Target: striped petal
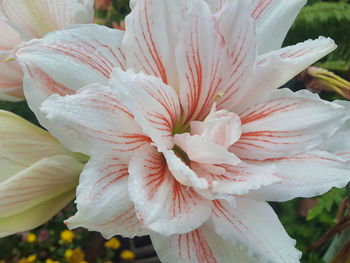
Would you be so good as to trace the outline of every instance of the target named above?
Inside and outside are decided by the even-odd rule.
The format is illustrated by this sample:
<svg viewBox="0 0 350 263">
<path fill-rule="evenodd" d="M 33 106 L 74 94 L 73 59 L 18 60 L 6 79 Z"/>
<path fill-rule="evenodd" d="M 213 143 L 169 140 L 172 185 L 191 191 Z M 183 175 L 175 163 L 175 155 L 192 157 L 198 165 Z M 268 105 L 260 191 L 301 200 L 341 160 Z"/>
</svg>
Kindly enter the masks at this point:
<svg viewBox="0 0 350 263">
<path fill-rule="evenodd" d="M 0 163 L 0 182 L 4 180 L 4 177 L 10 177 L 16 174 L 16 172 L 37 162 L 46 157 L 58 155 L 71 155 L 70 152 L 57 142 L 57 140 L 46 131 L 10 112 L 0 110 L 0 115 Z M 10 172 L 13 168 L 14 172 Z"/>
<path fill-rule="evenodd" d="M 155 234 L 151 234 L 151 239 L 158 256 L 162 262 L 171 263 L 233 263 L 232 259 L 236 263 L 255 263 L 262 262 L 257 258 L 251 257 L 248 253 L 237 246 L 233 246 L 224 240 L 219 236 L 208 226 L 204 226 L 185 234 L 178 234 L 167 237 Z"/>
<path fill-rule="evenodd" d="M 147 233 L 143 230 L 141 222 L 137 219 L 134 206 L 129 197 L 128 190 L 128 165 L 123 163 L 113 154 L 105 154 L 105 155 L 92 158 L 85 167 L 80 177 L 80 182 L 77 191 L 77 198 L 76 200 L 78 212 L 72 217 L 65 221 L 69 228 L 84 227 L 89 229 L 89 231 L 97 231 L 103 234 L 104 238 L 110 238 L 115 235 L 122 235 L 126 237 L 133 237 L 136 235 L 144 235 Z"/>
<path fill-rule="evenodd" d="M 125 67 L 124 55 L 120 48 L 120 42 L 124 32 L 111 29 L 101 26 L 91 24 L 71 27 L 62 31 L 58 31 L 48 34 L 45 38 L 28 42 L 26 45 L 17 52 L 17 56 L 25 74 L 24 79 L 24 88 L 29 105 L 41 122 L 45 122 L 43 117 L 39 109 L 40 103 L 52 94 L 66 95 L 73 94 L 79 89 L 91 83 L 107 83 L 111 72 L 116 67 Z"/>
<path fill-rule="evenodd" d="M 185 117 L 185 121 L 195 120 L 203 120 L 205 116 L 209 113 L 215 100 L 217 104 L 218 109 L 230 109 L 236 105 L 244 94 L 249 91 L 250 83 L 254 68 L 256 52 L 255 48 L 256 44 L 255 31 L 253 19 L 249 16 L 250 10 L 250 5 L 248 1 L 232 1 L 217 15 L 212 14 L 205 2 L 199 2 L 188 11 L 184 19 L 184 25 L 179 35 L 180 42 L 177 47 L 176 52 L 176 58 L 179 75 L 180 91 L 180 98 Z"/>
<path fill-rule="evenodd" d="M 229 149 L 236 154 L 240 158 L 261 160 L 271 158 L 276 158 L 289 156 L 307 151 L 319 145 L 332 136 L 341 127 L 348 117 L 344 108 L 337 104 L 320 100 L 318 96 L 306 91 L 302 91 L 294 93 L 286 88 L 269 93 L 239 113 L 242 123 L 242 134 L 238 142 L 237 142 Z"/>
<path fill-rule="evenodd" d="M 306 68 L 335 49 L 336 47 L 333 39 L 321 37 L 315 40 L 308 40 L 302 43 L 299 43 L 293 46 L 289 46 L 278 50 L 267 53 L 258 57 L 256 70 L 253 84 L 254 90 L 246 99 L 250 99 L 257 94 L 260 94 L 265 91 L 276 89 L 284 85 L 284 84 Z"/>
<path fill-rule="evenodd" d="M 138 0 L 136 6 L 136 0 L 130 3 L 133 8 L 132 12 L 126 18 L 125 23 L 127 28 L 123 42 L 123 49 L 128 54 L 127 58 L 128 67 L 133 69 L 137 72 L 141 71 L 149 75 L 153 75 L 162 79 L 164 83 L 172 86 L 173 88 L 178 89 L 178 81 L 175 57 L 175 48 L 178 42 L 177 37 L 178 33 L 182 28 L 182 19 L 183 15 L 191 4 L 200 0 L 189 1 L 185 0 L 174 1 L 170 0 Z"/>
<path fill-rule="evenodd" d="M 209 218 L 211 210 L 211 202 L 202 197 L 191 187 L 183 185 L 176 181 L 168 169 L 167 164 L 162 154 L 156 151 L 156 147 L 145 146 L 137 151 L 133 157 L 129 165 L 129 188 L 130 196 L 135 205 L 138 218 L 147 228 L 166 236 L 178 233 L 185 233 L 193 230 L 198 227 Z"/>
<path fill-rule="evenodd" d="M 94 14 L 93 6 L 94 2 L 93 0 L 28 0 L 24 1 L 18 0 L 2 0 L 0 3 L 4 14 L 12 24 L 22 31 L 23 34 L 27 39 L 38 38 L 42 37 L 49 32 L 64 29 L 66 26 L 74 24 L 83 24 L 92 22 Z"/>
<path fill-rule="evenodd" d="M 267 164 L 274 164 L 276 167 L 276 173 L 282 180 L 278 183 L 263 187 L 257 191 L 252 193 L 252 197 L 261 198 L 270 201 L 276 201 L 283 202 L 298 197 L 302 197 L 306 198 L 320 195 L 328 191 L 333 187 L 343 188 L 350 180 L 349 162 L 339 156 L 323 151 L 312 151 L 294 156 L 267 160 L 262 163 Z"/>
<path fill-rule="evenodd" d="M 42 159 L 14 176 L 4 181 L 0 184 L 0 210 L 1 218 L 6 218 L 24 212 L 29 209 L 33 208 L 40 204 L 71 190 L 75 188 L 78 182 L 78 177 L 82 169 L 82 164 L 72 157 L 64 155 L 57 155 Z"/>
<path fill-rule="evenodd" d="M 237 246 L 241 246 L 252 255 L 259 258 L 259 262 L 286 263 L 298 263 L 302 253 L 295 248 L 296 242 L 287 235 L 277 216 L 269 205 L 264 201 L 259 201 L 247 198 L 237 198 L 237 203 L 236 207 L 232 209 L 226 202 L 214 200 L 212 221 L 215 229 L 215 232 L 230 244 Z"/>
<path fill-rule="evenodd" d="M 73 94 L 80 88 L 91 83 L 107 83 L 109 75 L 114 67 L 123 67 L 123 55 L 120 51 L 120 42 L 123 32 L 95 25 L 82 25 L 62 31 L 58 31 L 50 34 L 43 39 L 34 41 L 22 49 L 17 53 L 25 73 L 24 86 L 28 103 L 38 118 L 42 125 L 48 129 L 62 140 L 61 126 L 55 127 L 54 123 L 49 123 L 39 108 L 42 102 L 48 97 L 53 94 L 65 95 L 69 94 Z M 72 144 L 68 143 L 67 147 L 78 148 L 77 144 L 80 140 L 75 141 L 71 140 Z M 86 147 L 82 151 L 87 152 L 86 146 Z"/>
<path fill-rule="evenodd" d="M 150 142 L 150 139 L 142 133 L 140 126 L 135 122 L 133 116 L 116 98 L 111 88 L 96 84 L 81 90 L 76 94 L 62 97 L 58 95 L 54 95 L 44 102 L 41 108 L 46 115 L 48 122 L 48 126 L 54 126 L 51 132 L 68 148 L 73 151 L 82 152 L 91 155 L 98 155 L 108 150 L 116 153 L 122 161 L 127 162 L 130 160 L 133 151 L 145 144 Z"/>
<path fill-rule="evenodd" d="M 50 219 L 68 204 L 74 198 L 75 194 L 75 189 L 74 189 L 67 192 L 57 196 L 25 211 L 21 213 L 8 217 L 0 218 L 0 237 L 3 237 L 17 233 L 27 231 L 35 228 L 46 222 Z"/>
<path fill-rule="evenodd" d="M 180 107 L 177 94 L 175 92 L 171 87 L 164 84 L 159 78 L 141 73 L 135 73 L 131 69 L 125 72 L 121 70 L 117 70 L 112 77 L 110 83 L 116 95 L 119 99 L 130 111 L 135 116 L 135 120 L 142 128 L 144 133 L 151 138 L 160 151 L 170 149 L 173 147 L 172 137 L 173 131 L 180 117 Z"/>
<path fill-rule="evenodd" d="M 198 177 L 207 181 L 210 186 L 208 196 L 223 196 L 228 194 L 239 195 L 245 194 L 252 190 L 256 190 L 263 186 L 279 182 L 281 179 L 276 174 L 275 168 L 273 164 L 269 165 L 255 165 L 242 162 L 236 165 L 224 164 L 205 164 L 192 162 L 191 167 Z M 201 191 L 200 193 L 205 193 L 205 191 Z M 213 197 L 209 198 L 213 200 Z"/>
<path fill-rule="evenodd" d="M 294 1 L 286 0 L 254 0 L 252 1 L 254 8 L 252 12 L 252 16 L 256 21 L 257 26 L 258 48 L 258 53 L 263 54 L 281 47 L 285 37 L 288 31 L 302 7 L 306 4 L 306 0 L 292 0 Z"/>
</svg>

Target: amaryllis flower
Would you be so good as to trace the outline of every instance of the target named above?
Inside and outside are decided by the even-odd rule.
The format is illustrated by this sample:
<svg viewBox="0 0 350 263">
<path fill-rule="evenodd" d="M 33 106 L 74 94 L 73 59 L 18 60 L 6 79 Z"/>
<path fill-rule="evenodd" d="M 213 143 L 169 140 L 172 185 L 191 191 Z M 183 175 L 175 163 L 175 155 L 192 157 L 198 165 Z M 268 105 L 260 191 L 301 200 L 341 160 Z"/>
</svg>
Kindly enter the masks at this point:
<svg viewBox="0 0 350 263">
<path fill-rule="evenodd" d="M 107 238 L 119 233 L 130 237 L 149 233 L 162 262 L 208 263 L 221 262 L 299 262 L 300 252 L 294 248 L 295 241 L 288 236 L 267 201 L 284 201 L 297 197 L 308 197 L 324 193 L 334 186 L 343 187 L 350 179 L 350 175 L 343 148 L 335 149 L 327 145 L 327 141 L 343 135 L 342 130 L 348 118 L 346 105 L 322 101 L 318 96 L 305 91 L 294 93 L 287 89 L 275 90 L 296 74 L 335 48 L 334 41 L 323 37 L 278 50 L 287 30 L 304 1 L 261 1 L 139 0 L 126 20 L 126 32 L 93 25 L 78 26 L 50 34 L 40 40 L 34 40 L 16 53 L 25 70 L 25 89 L 28 102 L 42 123 L 70 149 L 90 155 L 91 159 L 83 171 L 77 191 L 77 214 L 66 222 L 70 228 L 81 226 L 103 233 Z"/>
<path fill-rule="evenodd" d="M 24 99 L 22 84 L 23 75 L 20 67 L 16 61 L 11 61 L 11 53 L 23 42 L 35 38 L 40 38 L 50 31 L 60 30 L 69 25 L 76 24 L 88 23 L 92 22 L 94 12 L 93 10 L 94 0 L 4 0 L 0 0 L 0 29 L 2 36 L 0 40 L 0 99 L 5 100 L 16 101 Z"/>
</svg>

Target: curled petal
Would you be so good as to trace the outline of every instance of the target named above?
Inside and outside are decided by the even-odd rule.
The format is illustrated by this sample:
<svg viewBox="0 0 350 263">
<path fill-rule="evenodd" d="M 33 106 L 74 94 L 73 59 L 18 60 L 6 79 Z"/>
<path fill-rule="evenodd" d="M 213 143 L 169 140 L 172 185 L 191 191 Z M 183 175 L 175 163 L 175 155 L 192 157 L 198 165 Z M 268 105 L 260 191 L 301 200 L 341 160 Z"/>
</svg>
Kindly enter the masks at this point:
<svg viewBox="0 0 350 263">
<path fill-rule="evenodd" d="M 239 116 L 232 112 L 229 112 L 225 110 L 216 111 L 214 106 L 212 110 L 203 122 L 197 121 L 191 122 L 191 135 L 200 135 L 212 142 L 223 147 L 227 149 L 231 145 L 238 140 L 241 134 L 241 122 Z"/>
<path fill-rule="evenodd" d="M 308 40 L 302 43 L 299 43 L 293 46 L 290 46 L 267 53 L 258 57 L 257 62 L 256 70 L 253 83 L 254 91 L 249 95 L 250 99 L 256 95 L 253 94 L 260 94 L 265 91 L 277 89 L 286 83 L 303 70 L 318 60 L 334 50 L 336 46 L 333 40 L 329 38 L 320 37 L 315 40 Z"/>
<path fill-rule="evenodd" d="M 86 87 L 74 95 L 61 97 L 57 95 L 52 96 L 42 104 L 41 110 L 46 114 L 48 127 L 55 127 L 51 131 L 65 146 L 73 151 L 82 152 L 91 155 L 96 155 L 106 152 L 107 149 L 114 152 L 125 162 L 129 161 L 134 150 L 151 141 L 150 139 L 142 133 L 140 126 L 135 122 L 132 114 L 115 97 L 112 89 L 101 85 L 95 84 Z M 58 122 L 60 126 L 54 126 Z"/>
<path fill-rule="evenodd" d="M 210 184 L 209 191 L 199 191 L 212 199 L 215 199 L 211 196 L 240 195 L 245 194 L 252 190 L 256 190 L 263 186 L 277 183 L 282 180 L 276 175 L 274 165 L 261 165 L 259 166 L 242 162 L 236 165 L 222 164 L 201 164 L 195 162 L 191 163 L 191 167 L 201 180 L 205 179 Z"/>
<path fill-rule="evenodd" d="M 190 160 L 195 161 L 200 163 L 211 164 L 231 164 L 233 165 L 241 162 L 239 158 L 234 154 L 230 152 L 223 147 L 219 145 L 209 141 L 205 138 L 201 136 L 197 135 L 190 135 L 188 132 L 183 134 L 175 134 L 173 141 L 178 146 L 185 152 Z"/>
<path fill-rule="evenodd" d="M 146 233 L 143 229 L 141 222 L 136 217 L 134 206 L 129 197 L 128 190 L 128 165 L 123 163 L 116 157 L 112 154 L 101 156 L 93 157 L 85 167 L 80 178 L 80 183 L 77 189 L 77 198 L 76 200 L 78 212 L 72 217 L 65 221 L 69 228 L 83 227 L 87 228 L 91 231 L 99 231 L 104 237 L 109 238 L 115 235 L 122 235 L 128 237 L 133 237 L 136 235 L 145 235 Z"/>
<path fill-rule="evenodd" d="M 129 169 L 130 174 L 129 179 L 129 189 L 131 200 L 134 202 L 139 220 L 148 228 L 163 235 L 171 235 L 177 233 L 186 233 L 198 227 L 209 218 L 211 209 L 211 202 L 202 197 L 191 187 L 183 185 L 176 181 L 168 169 L 167 164 L 162 154 L 156 151 L 156 148 L 149 146 L 145 146 L 137 151 L 130 162 Z"/>
<path fill-rule="evenodd" d="M 118 70 L 114 73 L 110 83 L 115 93 L 119 99 L 130 111 L 134 116 L 136 121 L 142 128 L 144 133 L 151 138 L 157 147 L 161 150 L 171 149 L 173 146 L 172 139 L 171 141 L 173 130 L 180 117 L 180 107 L 177 94 L 175 92 L 171 87 L 166 85 L 158 78 L 141 73 L 136 73 L 131 70 L 125 72 Z"/>
<path fill-rule="evenodd" d="M 295 248 L 296 241 L 290 238 L 279 221 L 277 216 L 269 205 L 265 202 L 247 198 L 237 198 L 237 204 L 235 208 L 231 208 L 225 201 L 214 200 L 212 220 L 214 226 L 215 232 L 230 244 L 238 246 L 242 246 L 249 251 L 249 254 L 259 258 L 259 262 L 288 263 L 298 263 L 302 253 Z"/>
</svg>

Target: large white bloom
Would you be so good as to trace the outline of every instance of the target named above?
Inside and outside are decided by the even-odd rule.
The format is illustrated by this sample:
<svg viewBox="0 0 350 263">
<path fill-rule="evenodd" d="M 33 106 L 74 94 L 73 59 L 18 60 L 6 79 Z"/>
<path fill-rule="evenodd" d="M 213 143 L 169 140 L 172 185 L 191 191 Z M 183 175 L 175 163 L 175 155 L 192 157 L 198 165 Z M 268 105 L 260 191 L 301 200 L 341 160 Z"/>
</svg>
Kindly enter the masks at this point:
<svg viewBox="0 0 350 263">
<path fill-rule="evenodd" d="M 77 193 L 78 213 L 66 223 L 71 227 L 83 226 L 101 232 L 107 237 L 117 234 L 131 236 L 149 233 L 162 262 L 208 263 L 221 262 L 298 262 L 301 254 L 294 247 L 295 242 L 287 235 L 274 212 L 266 201 L 283 201 L 298 197 L 308 197 L 323 193 L 334 186 L 343 187 L 350 179 L 350 174 L 344 148 L 333 148 L 326 144 L 328 140 L 335 140 L 347 133 L 341 130 L 348 117 L 346 106 L 320 100 L 318 96 L 305 91 L 294 93 L 286 89 L 275 90 L 303 69 L 334 49 L 336 44 L 330 39 L 322 37 L 282 49 L 278 49 L 291 23 L 304 1 L 262 1 L 138 0 L 126 21 L 126 33 L 95 25 L 76 26 L 60 32 L 51 33 L 43 39 L 33 41 L 17 53 L 25 72 L 25 90 L 28 102 L 42 123 L 69 148 L 93 156 L 82 173 Z"/>
<path fill-rule="evenodd" d="M 0 100 L 6 100 L 15 101 L 24 99 L 22 84 L 23 75 L 19 65 L 16 61 L 11 61 L 11 53 L 21 45 L 22 41 L 26 41 L 35 38 L 40 38 L 49 32 L 62 29 L 70 25 L 88 23 L 92 22 L 94 12 L 93 10 L 94 0 L 0 0 L 0 31 L 2 35 L 0 42 Z"/>
</svg>

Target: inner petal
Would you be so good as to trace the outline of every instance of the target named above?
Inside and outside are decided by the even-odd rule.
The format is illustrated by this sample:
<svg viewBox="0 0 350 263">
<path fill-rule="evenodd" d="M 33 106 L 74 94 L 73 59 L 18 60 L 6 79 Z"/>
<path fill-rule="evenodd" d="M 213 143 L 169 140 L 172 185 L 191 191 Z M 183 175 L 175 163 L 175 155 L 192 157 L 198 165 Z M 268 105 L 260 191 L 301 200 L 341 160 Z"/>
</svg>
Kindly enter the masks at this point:
<svg viewBox="0 0 350 263">
<path fill-rule="evenodd" d="M 233 112 L 229 112 L 226 110 L 215 111 L 215 104 L 211 111 L 204 121 L 193 121 L 190 123 L 192 135 L 200 135 L 210 141 L 223 147 L 227 149 L 240 138 L 241 134 L 241 122 L 239 116 Z"/>
</svg>

